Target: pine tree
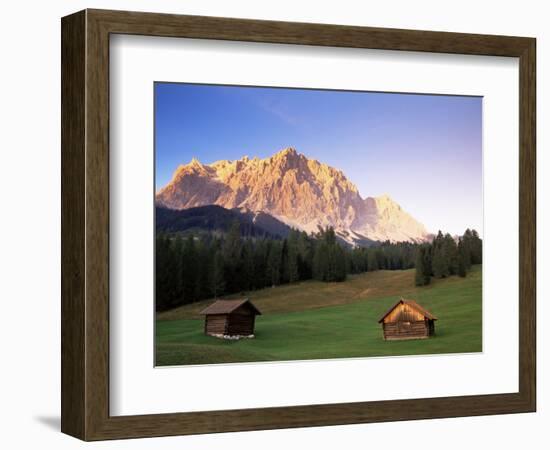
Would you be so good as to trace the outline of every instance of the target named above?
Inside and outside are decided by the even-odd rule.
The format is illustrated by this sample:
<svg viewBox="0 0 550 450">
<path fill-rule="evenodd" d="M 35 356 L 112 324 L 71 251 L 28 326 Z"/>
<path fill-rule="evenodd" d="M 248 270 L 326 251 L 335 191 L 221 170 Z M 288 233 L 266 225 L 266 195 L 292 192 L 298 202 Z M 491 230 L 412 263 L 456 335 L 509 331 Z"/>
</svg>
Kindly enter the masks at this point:
<svg viewBox="0 0 550 450">
<path fill-rule="evenodd" d="M 387 240 L 382 246 L 376 249 L 376 254 L 378 262 L 378 266 L 380 270 L 386 270 L 389 268 L 388 259 L 385 251 L 390 243 Z"/>
<path fill-rule="evenodd" d="M 298 265 L 299 279 L 308 279 L 312 278 L 313 252 L 313 248 L 311 240 L 306 232 L 300 232 L 298 236 L 297 245 L 298 261 Z"/>
<path fill-rule="evenodd" d="M 336 239 L 335 231 L 331 226 L 322 230 L 317 234 L 313 262 L 313 277 L 318 280 L 330 282 L 335 281 L 342 281 L 346 279 L 347 269 L 347 264 L 346 253 Z"/>
<path fill-rule="evenodd" d="M 431 280 L 431 276 L 433 275 L 432 264 L 432 249 L 430 245 L 424 245 L 423 264 L 423 269 L 425 285 L 430 284 Z"/>
<path fill-rule="evenodd" d="M 298 234 L 295 230 L 291 230 L 288 237 L 287 241 L 285 270 L 286 272 L 286 278 L 289 283 L 293 283 L 299 280 L 298 253 Z"/>
<path fill-rule="evenodd" d="M 431 244 L 424 244 L 424 263 L 425 273 L 428 277 L 432 277 L 434 275 L 433 272 L 433 245 Z"/>
<path fill-rule="evenodd" d="M 458 275 L 461 277 L 466 277 L 467 271 L 467 261 L 469 258 L 469 256 L 466 250 L 463 239 L 461 238 L 459 239 L 458 248 Z"/>
<path fill-rule="evenodd" d="M 439 278 L 447 277 L 449 274 L 449 260 L 444 243 L 445 238 L 440 230 L 432 243 L 432 268 L 434 277 Z"/>
<path fill-rule="evenodd" d="M 346 280 L 347 271 L 346 268 L 346 258 L 345 253 L 342 247 L 337 243 L 335 243 L 332 248 L 331 255 L 332 264 L 333 268 L 331 272 L 331 279 L 327 280 L 330 281 L 341 282 Z"/>
<path fill-rule="evenodd" d="M 188 301 L 185 297 L 183 287 L 184 282 L 183 275 L 183 252 L 184 242 L 180 235 L 178 235 L 171 242 L 171 248 L 174 261 L 173 266 L 174 273 L 173 278 L 172 293 L 173 291 L 172 307 L 188 303 Z"/>
<path fill-rule="evenodd" d="M 240 283 L 242 291 L 248 291 L 254 288 L 254 248 L 251 240 L 247 240 L 242 248 L 242 255 Z"/>
<path fill-rule="evenodd" d="M 278 241 L 273 240 L 271 244 L 269 251 L 267 262 L 267 277 L 272 287 L 280 284 L 281 280 L 282 253 L 282 244 Z"/>
<path fill-rule="evenodd" d="M 190 235 L 184 242 L 181 258 L 181 268 L 180 275 L 181 273 L 183 296 L 186 303 L 191 303 L 197 300 L 196 294 L 197 294 L 198 269 L 197 264 L 197 253 L 195 243 L 195 239 L 193 235 Z"/>
<path fill-rule="evenodd" d="M 482 264 L 482 242 L 477 231 L 476 230 L 472 230 L 472 256 L 471 261 L 472 259 L 472 264 Z"/>
<path fill-rule="evenodd" d="M 351 252 L 349 259 L 350 263 L 349 272 L 352 273 L 361 273 L 366 271 L 366 254 L 364 248 L 356 247 Z"/>
<path fill-rule="evenodd" d="M 312 269 L 313 278 L 314 278 L 320 281 L 326 281 L 329 269 L 329 258 L 328 251 L 329 253 L 328 245 L 325 241 L 321 241 L 316 243 L 314 253 Z"/>
<path fill-rule="evenodd" d="M 442 278 L 447 276 L 448 268 L 442 248 L 434 248 L 433 261 L 433 265 L 432 263 L 433 269 L 434 277 L 438 278 Z"/>
<path fill-rule="evenodd" d="M 219 250 L 214 250 L 214 254 L 212 259 L 211 278 L 211 291 L 215 299 L 216 298 L 224 294 L 225 290 L 224 264 L 223 259 L 222 252 Z"/>
<path fill-rule="evenodd" d="M 199 240 L 196 247 L 197 257 L 197 272 L 196 295 L 197 300 L 205 299 L 210 297 L 210 279 L 209 281 L 211 266 L 211 253 L 207 242 Z"/>
<path fill-rule="evenodd" d="M 417 286 L 421 286 L 429 284 L 431 280 L 431 272 L 430 251 L 430 247 L 426 245 L 422 245 L 417 248 L 417 255 L 415 265 L 415 283 Z"/>
<path fill-rule="evenodd" d="M 467 229 L 462 237 L 465 255 L 465 261 L 466 271 L 470 270 L 472 264 L 473 250 L 472 245 L 473 247 L 473 235 L 471 230 Z"/>
<path fill-rule="evenodd" d="M 457 246 L 455 241 L 449 233 L 445 234 L 443 244 L 445 257 L 447 261 L 448 267 L 448 274 L 451 275 L 457 274 L 458 270 L 458 257 Z"/>
<path fill-rule="evenodd" d="M 378 259 L 377 257 L 376 250 L 372 248 L 368 250 L 367 270 L 370 271 L 375 271 L 379 270 Z"/>
<path fill-rule="evenodd" d="M 156 239 L 155 284 L 155 304 L 156 310 L 160 311 L 172 308 L 179 305 L 182 299 L 178 289 L 179 283 L 179 262 L 176 256 L 173 243 L 166 235 L 158 235 Z"/>
<path fill-rule="evenodd" d="M 238 292 L 241 288 L 241 247 L 242 243 L 240 233 L 240 224 L 236 219 L 232 224 L 230 229 L 226 236 L 222 246 L 222 253 L 224 265 L 224 269 L 226 288 L 227 292 Z"/>
<path fill-rule="evenodd" d="M 425 283 L 425 268 L 424 264 L 425 258 L 424 259 L 425 250 L 423 247 L 419 247 L 417 252 L 417 256 L 415 264 L 415 282 L 416 286 L 423 286 Z"/>
<path fill-rule="evenodd" d="M 268 248 L 267 241 L 264 239 L 256 242 L 253 259 L 254 261 L 254 266 L 253 285 L 255 289 L 259 289 L 263 288 L 269 284 L 267 280 L 267 270 Z"/>
</svg>

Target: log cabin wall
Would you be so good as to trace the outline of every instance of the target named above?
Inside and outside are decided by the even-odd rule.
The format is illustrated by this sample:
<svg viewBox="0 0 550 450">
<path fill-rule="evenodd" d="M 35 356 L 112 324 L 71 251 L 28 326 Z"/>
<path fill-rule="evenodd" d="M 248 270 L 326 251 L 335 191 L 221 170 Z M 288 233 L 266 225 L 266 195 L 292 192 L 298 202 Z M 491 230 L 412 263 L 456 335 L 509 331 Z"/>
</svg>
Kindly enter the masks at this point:
<svg viewBox="0 0 550 450">
<path fill-rule="evenodd" d="M 416 321 L 410 322 L 404 321 L 389 323 L 383 323 L 384 339 L 389 340 L 417 339 L 428 338 L 430 333 L 428 322 L 423 319 L 420 321 Z"/>
<path fill-rule="evenodd" d="M 227 333 L 231 335 L 244 335 L 246 336 L 254 334 L 255 315 L 249 313 L 247 314 L 239 312 L 235 312 L 228 316 L 228 324 Z"/>
<path fill-rule="evenodd" d="M 216 315 L 210 315 L 206 316 L 205 323 L 205 333 L 208 334 L 222 334 L 222 335 L 227 333 L 227 315 L 221 314 Z"/>
</svg>

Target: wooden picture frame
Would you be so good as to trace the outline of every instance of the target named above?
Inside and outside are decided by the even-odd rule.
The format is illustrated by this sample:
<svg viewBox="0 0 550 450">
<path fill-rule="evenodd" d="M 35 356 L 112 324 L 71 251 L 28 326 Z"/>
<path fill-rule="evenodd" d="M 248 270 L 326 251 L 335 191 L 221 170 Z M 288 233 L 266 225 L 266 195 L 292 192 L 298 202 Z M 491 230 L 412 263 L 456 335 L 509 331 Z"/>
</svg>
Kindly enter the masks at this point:
<svg viewBox="0 0 550 450">
<path fill-rule="evenodd" d="M 536 184 L 535 65 L 536 39 L 528 38 L 344 26 L 99 10 L 86 10 L 62 18 L 62 352 L 62 432 L 86 440 L 114 439 L 360 423 L 527 412 L 536 411 L 536 207 L 535 190 Z M 139 35 L 375 49 L 515 57 L 519 58 L 519 132 L 520 186 L 519 199 L 519 391 L 514 393 L 265 408 L 253 409 L 130 416 L 109 416 L 109 35 L 118 33 Z"/>
</svg>

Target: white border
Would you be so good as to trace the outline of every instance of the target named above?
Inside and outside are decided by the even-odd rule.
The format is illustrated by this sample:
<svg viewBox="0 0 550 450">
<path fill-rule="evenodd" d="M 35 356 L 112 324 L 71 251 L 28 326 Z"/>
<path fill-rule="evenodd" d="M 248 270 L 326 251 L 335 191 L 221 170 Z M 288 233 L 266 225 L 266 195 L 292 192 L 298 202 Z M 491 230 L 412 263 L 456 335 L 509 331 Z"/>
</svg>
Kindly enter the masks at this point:
<svg viewBox="0 0 550 450">
<path fill-rule="evenodd" d="M 110 414 L 126 415 L 410 398 L 518 392 L 518 280 L 517 262 L 519 257 L 518 226 L 519 159 L 518 154 L 518 61 L 514 58 L 487 57 L 279 45 L 115 35 L 111 37 L 110 112 Z M 484 95 L 484 206 L 483 353 L 473 354 L 330 360 L 307 362 L 269 363 L 153 368 L 153 195 L 153 81 L 166 81 L 325 88 L 424 93 Z M 501 257 L 501 245 L 507 245 L 507 259 Z"/>
</svg>

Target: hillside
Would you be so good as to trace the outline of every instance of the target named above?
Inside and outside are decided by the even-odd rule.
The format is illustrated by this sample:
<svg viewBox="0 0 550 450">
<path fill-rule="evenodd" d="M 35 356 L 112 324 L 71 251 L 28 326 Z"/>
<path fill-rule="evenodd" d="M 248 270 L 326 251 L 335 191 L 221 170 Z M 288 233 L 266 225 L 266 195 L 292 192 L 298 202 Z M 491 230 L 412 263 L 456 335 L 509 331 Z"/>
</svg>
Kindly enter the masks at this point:
<svg viewBox="0 0 550 450">
<path fill-rule="evenodd" d="M 157 232 L 181 232 L 210 231 L 227 232 L 235 221 L 240 223 L 241 235 L 255 237 L 269 237 L 282 238 L 288 236 L 291 228 L 266 213 L 254 213 L 250 211 L 229 210 L 216 205 L 209 205 L 182 210 L 174 210 L 160 207 L 156 207 L 155 227 Z"/>
<path fill-rule="evenodd" d="M 240 298 L 244 296 L 249 297 L 264 314 L 293 312 L 332 306 L 350 304 L 388 296 L 419 298 L 426 293 L 442 286 L 448 286 L 461 285 L 465 280 L 455 276 L 444 279 L 432 279 L 430 286 L 416 287 L 414 282 L 415 270 L 382 270 L 349 276 L 346 282 L 329 283 L 312 280 L 249 292 L 242 295 L 232 295 L 221 298 Z M 187 305 L 167 311 L 156 313 L 157 320 L 198 319 L 202 317 L 197 313 L 212 303 L 215 299 L 211 299 Z M 475 266 L 468 279 L 481 281 L 481 266 Z"/>
<path fill-rule="evenodd" d="M 157 315 L 156 328 L 156 361 L 157 365 L 200 364 L 231 362 L 288 360 L 468 352 L 482 352 L 482 275 L 481 266 L 475 266 L 467 278 L 452 277 L 435 281 L 433 285 L 417 288 L 411 287 L 415 271 L 381 271 L 355 276 L 345 283 L 331 284 L 311 282 L 259 291 L 249 296 L 265 315 L 257 317 L 256 338 L 251 340 L 225 341 L 203 335 L 203 321 L 196 319 L 198 310 L 210 302 L 188 306 Z M 387 342 L 383 340 L 378 319 L 400 296 L 407 296 L 415 299 L 439 318 L 436 324 L 436 337 L 425 340 Z"/>
<path fill-rule="evenodd" d="M 218 205 L 231 210 L 236 208 L 265 213 L 290 226 L 308 232 L 316 232 L 319 227 L 332 226 L 341 238 L 353 244 L 371 240 L 378 241 L 425 241 L 429 235 L 424 226 L 410 215 L 398 204 L 388 196 L 362 198 L 356 186 L 339 170 L 302 154 L 290 147 L 264 159 L 244 157 L 234 161 L 221 160 L 211 164 L 203 164 L 195 158 L 188 164 L 180 165 L 175 171 L 170 182 L 156 193 L 156 204 L 161 207 L 180 210 L 208 205 Z"/>
</svg>

